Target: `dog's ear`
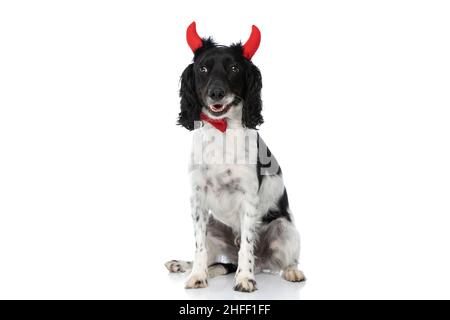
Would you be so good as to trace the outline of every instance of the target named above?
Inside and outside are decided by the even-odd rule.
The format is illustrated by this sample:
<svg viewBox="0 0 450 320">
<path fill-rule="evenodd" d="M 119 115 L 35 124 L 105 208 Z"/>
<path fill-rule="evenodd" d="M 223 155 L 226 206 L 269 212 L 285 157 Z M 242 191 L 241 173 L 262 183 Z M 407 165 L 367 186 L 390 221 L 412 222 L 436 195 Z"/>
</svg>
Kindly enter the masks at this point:
<svg viewBox="0 0 450 320">
<path fill-rule="evenodd" d="M 246 71 L 246 90 L 243 103 L 242 122 L 244 126 L 248 128 L 255 129 L 259 125 L 263 123 L 263 118 L 261 113 L 262 109 L 261 91 L 262 87 L 262 79 L 261 74 L 258 68 L 250 62 Z"/>
<path fill-rule="evenodd" d="M 178 120 L 178 124 L 183 126 L 189 130 L 194 130 L 194 121 L 199 121 L 200 119 L 201 105 L 198 98 L 195 88 L 194 71 L 194 63 L 188 65 L 182 74 L 181 79 L 181 83 L 179 95 L 180 95 L 180 111 Z"/>
</svg>

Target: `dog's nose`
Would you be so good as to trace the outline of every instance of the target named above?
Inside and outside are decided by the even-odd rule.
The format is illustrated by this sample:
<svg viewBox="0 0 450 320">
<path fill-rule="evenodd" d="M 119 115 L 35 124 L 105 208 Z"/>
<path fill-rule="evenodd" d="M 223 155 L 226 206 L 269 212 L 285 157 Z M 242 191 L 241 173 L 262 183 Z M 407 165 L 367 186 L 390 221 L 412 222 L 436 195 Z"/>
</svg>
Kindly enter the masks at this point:
<svg viewBox="0 0 450 320">
<path fill-rule="evenodd" d="M 225 90 L 222 88 L 218 87 L 214 87 L 209 90 L 209 97 L 215 101 L 220 100 L 225 96 Z"/>
</svg>

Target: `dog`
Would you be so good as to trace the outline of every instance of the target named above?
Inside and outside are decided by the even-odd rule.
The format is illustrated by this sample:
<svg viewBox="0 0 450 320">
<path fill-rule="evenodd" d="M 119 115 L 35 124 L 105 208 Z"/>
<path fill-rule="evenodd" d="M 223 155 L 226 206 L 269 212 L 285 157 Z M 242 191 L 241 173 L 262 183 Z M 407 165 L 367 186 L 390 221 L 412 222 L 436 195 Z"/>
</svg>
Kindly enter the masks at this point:
<svg viewBox="0 0 450 320">
<path fill-rule="evenodd" d="M 243 46 L 240 42 L 229 46 L 218 45 L 210 38 L 199 38 L 194 21 L 187 29 L 187 41 L 194 54 L 193 62 L 187 66 L 181 76 L 179 125 L 189 130 L 194 130 L 193 150 L 189 170 L 192 184 L 191 209 L 195 233 L 195 256 L 193 262 L 172 260 L 164 264 L 170 272 L 191 272 L 185 288 L 207 288 L 209 278 L 235 272 L 235 291 L 252 292 L 256 290 L 255 273 L 268 270 L 281 272 L 283 279 L 297 283 L 306 279 L 298 268 L 300 245 L 299 234 L 294 225 L 293 216 L 289 208 L 287 192 L 284 186 L 281 170 L 278 163 L 256 131 L 256 127 L 263 123 L 261 94 L 262 80 L 260 71 L 250 60 L 260 45 L 261 33 L 254 25 L 249 39 Z"/>
</svg>

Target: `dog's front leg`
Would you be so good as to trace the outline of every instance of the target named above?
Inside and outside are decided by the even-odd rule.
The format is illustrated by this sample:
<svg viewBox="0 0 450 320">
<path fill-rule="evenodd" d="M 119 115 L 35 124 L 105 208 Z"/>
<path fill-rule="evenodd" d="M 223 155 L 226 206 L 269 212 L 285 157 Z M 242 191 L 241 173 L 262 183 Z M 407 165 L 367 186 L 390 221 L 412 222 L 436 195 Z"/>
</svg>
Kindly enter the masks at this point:
<svg viewBox="0 0 450 320">
<path fill-rule="evenodd" d="M 186 284 L 185 288 L 203 288 L 207 287 L 207 267 L 208 269 L 207 261 L 206 238 L 206 231 L 208 219 L 208 211 L 201 207 L 201 200 L 199 195 L 194 195 L 191 199 L 191 205 L 192 217 L 194 225 L 195 241 L 196 248 L 192 271 Z"/>
<path fill-rule="evenodd" d="M 241 214 L 241 228 L 240 247 L 238 259 L 238 269 L 236 273 L 236 282 L 234 290 L 244 292 L 252 292 L 256 290 L 256 283 L 254 275 L 254 248 L 256 240 L 257 216 L 256 207 L 252 204 L 247 202 L 243 204 Z"/>
</svg>

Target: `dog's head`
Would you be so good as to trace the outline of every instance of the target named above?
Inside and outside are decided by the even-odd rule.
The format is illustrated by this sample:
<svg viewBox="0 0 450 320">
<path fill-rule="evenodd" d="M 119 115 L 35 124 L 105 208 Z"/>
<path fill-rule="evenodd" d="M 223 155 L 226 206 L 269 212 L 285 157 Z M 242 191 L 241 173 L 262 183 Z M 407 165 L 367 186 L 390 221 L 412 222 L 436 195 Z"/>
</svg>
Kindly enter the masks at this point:
<svg viewBox="0 0 450 320">
<path fill-rule="evenodd" d="M 189 45 L 194 53 L 193 63 L 187 66 L 181 77 L 180 100 L 181 111 L 177 123 L 190 130 L 194 129 L 194 121 L 199 121 L 201 112 L 203 112 L 213 119 L 230 118 L 240 115 L 243 127 L 254 128 L 263 122 L 261 111 L 262 107 L 261 94 L 262 83 L 260 71 L 250 60 L 258 48 L 260 41 L 260 32 L 254 25 L 249 39 L 244 45 L 238 43 L 227 46 L 219 46 L 210 38 L 200 38 L 196 31 L 195 21 L 187 28 L 187 40 Z M 242 110 L 235 112 L 234 108 L 238 108 L 242 106 Z"/>
</svg>

